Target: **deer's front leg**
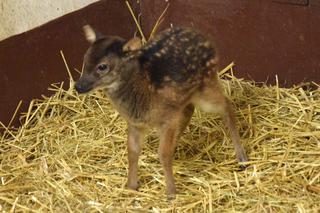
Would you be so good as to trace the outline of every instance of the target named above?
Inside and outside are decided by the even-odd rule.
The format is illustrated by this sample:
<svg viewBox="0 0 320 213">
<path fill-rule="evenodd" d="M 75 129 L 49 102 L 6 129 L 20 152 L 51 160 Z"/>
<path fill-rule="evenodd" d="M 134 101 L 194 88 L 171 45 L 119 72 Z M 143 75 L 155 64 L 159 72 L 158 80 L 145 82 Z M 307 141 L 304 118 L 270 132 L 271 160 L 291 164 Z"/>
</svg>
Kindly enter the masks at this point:
<svg viewBox="0 0 320 213">
<path fill-rule="evenodd" d="M 177 138 L 179 134 L 179 127 L 180 129 L 179 123 L 175 124 L 172 121 L 171 125 L 165 125 L 159 130 L 160 140 L 159 151 L 159 155 L 160 161 L 163 167 L 166 183 L 166 191 L 169 199 L 174 198 L 176 193 L 175 181 L 174 179 L 172 166 L 173 162 L 173 158 L 176 145 Z"/>
<path fill-rule="evenodd" d="M 129 164 L 128 179 L 127 184 L 128 188 L 135 190 L 137 190 L 138 186 L 138 160 L 141 150 L 141 145 L 143 140 L 144 134 L 144 130 L 138 128 L 131 125 L 129 125 L 128 130 L 128 138 L 127 142 L 128 148 L 128 160 Z"/>
</svg>

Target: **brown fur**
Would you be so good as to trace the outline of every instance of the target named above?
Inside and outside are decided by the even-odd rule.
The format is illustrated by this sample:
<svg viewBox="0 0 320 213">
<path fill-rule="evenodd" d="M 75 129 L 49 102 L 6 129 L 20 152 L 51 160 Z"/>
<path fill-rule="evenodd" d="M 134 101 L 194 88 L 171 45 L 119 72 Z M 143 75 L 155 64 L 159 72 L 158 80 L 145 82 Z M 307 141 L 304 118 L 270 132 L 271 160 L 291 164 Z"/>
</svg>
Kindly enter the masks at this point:
<svg viewBox="0 0 320 213">
<path fill-rule="evenodd" d="M 138 185 L 138 159 L 141 149 L 140 147 L 146 128 L 155 128 L 159 134 L 160 139 L 159 152 L 159 157 L 164 169 L 168 195 L 173 196 L 176 192 L 172 168 L 172 162 L 175 148 L 179 137 L 188 124 L 194 111 L 194 106 L 198 106 L 206 111 L 221 114 L 230 130 L 232 141 L 235 149 L 237 160 L 241 162 L 247 161 L 247 157 L 241 144 L 239 135 L 235 125 L 235 119 L 231 105 L 224 95 L 219 85 L 216 72 L 217 68 L 217 58 L 215 50 L 211 43 L 199 33 L 191 29 L 183 28 L 175 28 L 162 32 L 150 42 L 141 47 L 134 41 L 126 42 L 118 37 L 104 37 L 94 41 L 85 56 L 85 69 L 83 75 L 76 83 L 76 91 L 83 93 L 98 88 L 103 88 L 115 107 L 126 120 L 128 124 L 128 157 L 129 163 L 128 188 L 137 189 Z M 107 65 L 107 71 L 102 72 L 98 69 L 101 64 Z M 87 34 L 92 41 L 92 28 Z M 135 46 L 130 48 L 130 42 Z M 124 50 L 131 50 L 125 54 Z"/>
</svg>

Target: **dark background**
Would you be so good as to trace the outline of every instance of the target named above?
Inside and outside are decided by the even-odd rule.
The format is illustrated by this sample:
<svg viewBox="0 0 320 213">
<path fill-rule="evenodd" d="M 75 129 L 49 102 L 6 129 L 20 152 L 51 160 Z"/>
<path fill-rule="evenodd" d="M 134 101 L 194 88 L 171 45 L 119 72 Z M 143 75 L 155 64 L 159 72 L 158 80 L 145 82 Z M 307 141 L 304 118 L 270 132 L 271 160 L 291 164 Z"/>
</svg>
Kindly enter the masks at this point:
<svg viewBox="0 0 320 213">
<path fill-rule="evenodd" d="M 176 26 L 191 26 L 199 29 L 214 40 L 218 47 L 222 67 L 234 61 L 237 67 L 236 76 L 259 81 L 266 81 L 273 84 L 277 75 L 282 86 L 289 86 L 305 81 L 311 81 L 320 82 L 320 0 L 314 0 L 183 0 L 170 0 L 170 5 L 161 28 L 165 28 L 171 25 Z M 0 121 L 7 126 L 20 100 L 24 101 L 21 110 L 25 111 L 31 99 L 38 98 L 43 94 L 50 95 L 47 89 L 51 83 L 63 81 L 68 82 L 68 75 L 59 51 L 62 50 L 71 69 L 81 70 L 83 55 L 88 45 L 83 36 L 82 26 L 88 23 L 106 34 L 111 34 L 129 38 L 136 32 L 136 27 L 124 1 L 120 0 L 103 0 L 82 9 L 64 16 L 27 32 L 9 38 L 0 42 Z M 145 1 L 139 1 L 131 0 L 130 2 L 136 14 L 141 13 L 141 19 L 144 32 L 148 36 L 156 21 L 167 4 L 165 0 Z M 19 125 L 18 118 L 12 124 Z M 79 74 L 73 72 L 74 77 L 78 78 Z"/>
</svg>

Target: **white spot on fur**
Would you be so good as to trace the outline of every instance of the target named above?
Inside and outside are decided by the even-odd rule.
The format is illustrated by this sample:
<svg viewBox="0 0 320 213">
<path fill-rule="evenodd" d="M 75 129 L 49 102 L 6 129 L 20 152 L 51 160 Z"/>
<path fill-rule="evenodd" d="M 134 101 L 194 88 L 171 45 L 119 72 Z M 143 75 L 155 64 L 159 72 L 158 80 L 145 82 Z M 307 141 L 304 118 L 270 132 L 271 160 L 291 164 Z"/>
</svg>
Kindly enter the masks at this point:
<svg viewBox="0 0 320 213">
<path fill-rule="evenodd" d="M 161 52 L 157 52 L 156 54 L 155 52 L 155 56 L 160 58 L 162 56 Z"/>
<path fill-rule="evenodd" d="M 172 79 L 167 75 L 165 76 L 164 77 L 164 81 L 170 81 Z"/>
</svg>

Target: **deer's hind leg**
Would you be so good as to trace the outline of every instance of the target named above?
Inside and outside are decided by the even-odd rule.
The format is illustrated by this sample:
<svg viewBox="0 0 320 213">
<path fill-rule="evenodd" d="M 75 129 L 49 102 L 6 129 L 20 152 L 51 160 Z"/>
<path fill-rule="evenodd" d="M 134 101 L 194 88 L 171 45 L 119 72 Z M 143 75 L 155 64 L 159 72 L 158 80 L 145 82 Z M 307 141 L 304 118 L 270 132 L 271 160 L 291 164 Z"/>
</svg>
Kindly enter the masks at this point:
<svg viewBox="0 0 320 213">
<path fill-rule="evenodd" d="M 247 155 L 240 141 L 240 137 L 236 125 L 236 121 L 232 105 L 228 99 L 225 96 L 222 91 L 222 90 L 217 82 L 214 81 L 209 84 L 203 87 L 199 93 L 195 95 L 193 99 L 193 103 L 198 106 L 203 110 L 207 112 L 218 113 L 222 116 L 226 125 L 230 131 L 231 138 L 235 151 L 238 162 L 244 162 L 248 161 Z"/>
<path fill-rule="evenodd" d="M 190 105 L 187 105 L 184 109 L 182 113 L 183 113 L 182 116 L 180 123 L 179 135 L 181 135 L 188 125 L 189 124 L 194 111 L 194 105 L 192 104 L 188 104 Z"/>
</svg>

